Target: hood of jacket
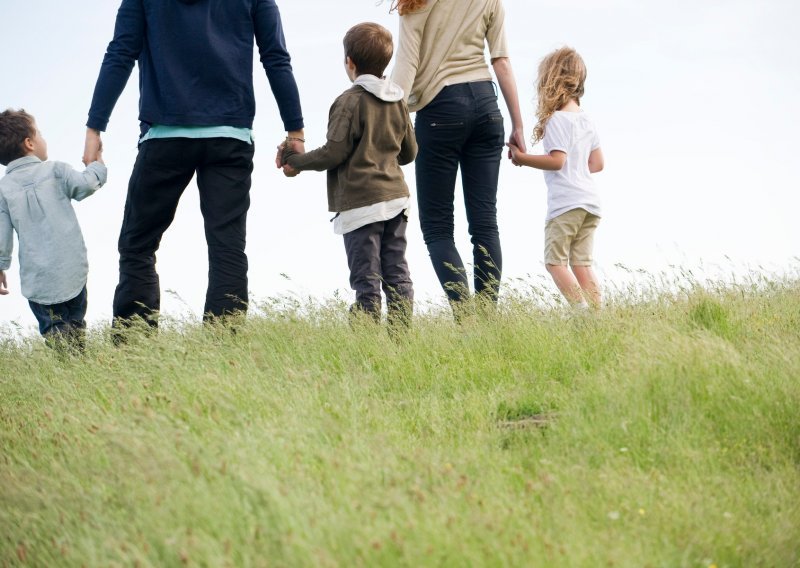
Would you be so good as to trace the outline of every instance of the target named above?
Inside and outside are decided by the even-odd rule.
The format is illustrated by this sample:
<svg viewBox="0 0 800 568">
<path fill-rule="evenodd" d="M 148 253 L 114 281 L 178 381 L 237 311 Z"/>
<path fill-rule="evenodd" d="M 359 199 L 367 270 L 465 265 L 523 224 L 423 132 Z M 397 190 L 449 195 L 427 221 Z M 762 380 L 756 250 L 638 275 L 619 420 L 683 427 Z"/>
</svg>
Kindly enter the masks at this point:
<svg viewBox="0 0 800 568">
<path fill-rule="evenodd" d="M 356 78 L 353 84 L 360 86 L 378 98 L 386 102 L 395 102 L 403 99 L 404 95 L 403 89 L 397 84 L 387 78 L 379 78 L 373 75 L 365 74 Z"/>
</svg>

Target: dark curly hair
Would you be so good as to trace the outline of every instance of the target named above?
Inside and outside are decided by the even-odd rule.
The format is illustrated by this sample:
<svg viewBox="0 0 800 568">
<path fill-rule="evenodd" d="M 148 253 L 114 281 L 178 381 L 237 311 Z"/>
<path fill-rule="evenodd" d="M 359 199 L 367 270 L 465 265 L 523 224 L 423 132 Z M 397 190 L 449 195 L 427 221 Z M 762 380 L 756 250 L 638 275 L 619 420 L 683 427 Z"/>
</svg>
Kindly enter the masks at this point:
<svg viewBox="0 0 800 568">
<path fill-rule="evenodd" d="M 16 110 L 8 109 L 0 114 L 0 164 L 7 165 L 11 162 L 26 155 L 24 143 L 27 138 L 34 138 L 36 134 L 35 124 L 35 120 L 33 116 L 27 113 L 22 109 Z"/>
</svg>

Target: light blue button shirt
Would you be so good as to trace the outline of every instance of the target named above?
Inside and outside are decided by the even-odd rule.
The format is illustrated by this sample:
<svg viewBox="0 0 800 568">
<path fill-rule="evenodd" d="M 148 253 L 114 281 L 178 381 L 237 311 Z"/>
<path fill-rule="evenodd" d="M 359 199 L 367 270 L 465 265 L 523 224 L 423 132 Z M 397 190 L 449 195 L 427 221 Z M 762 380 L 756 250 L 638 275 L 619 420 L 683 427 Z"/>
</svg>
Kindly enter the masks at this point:
<svg viewBox="0 0 800 568">
<path fill-rule="evenodd" d="M 22 295 L 33 302 L 48 305 L 65 302 L 76 297 L 87 283 L 88 262 L 85 244 L 71 200 L 82 200 L 104 185 L 107 179 L 107 168 L 99 162 L 92 162 L 84 172 L 78 172 L 66 163 L 43 161 L 34 156 L 27 156 L 13 161 L 7 167 L 6 174 L 0 181 L 0 271 L 10 268 L 13 245 L 13 230 L 17 232 L 19 244 L 19 260 Z"/>
</svg>

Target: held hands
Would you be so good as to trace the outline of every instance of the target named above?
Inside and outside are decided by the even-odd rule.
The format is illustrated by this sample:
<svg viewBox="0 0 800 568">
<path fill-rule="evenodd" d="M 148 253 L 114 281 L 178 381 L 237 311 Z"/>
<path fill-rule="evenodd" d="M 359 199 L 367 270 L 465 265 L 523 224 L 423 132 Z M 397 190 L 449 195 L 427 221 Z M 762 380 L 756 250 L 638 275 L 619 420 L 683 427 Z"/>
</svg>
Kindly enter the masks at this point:
<svg viewBox="0 0 800 568">
<path fill-rule="evenodd" d="M 82 162 L 86 166 L 95 161 L 100 161 L 102 164 L 102 153 L 103 149 L 100 131 L 87 127 L 84 151 Z"/>
<path fill-rule="evenodd" d="M 514 126 L 508 141 L 507 146 L 509 148 L 508 157 L 514 165 L 519 167 L 523 165 L 519 159 L 526 154 L 527 150 L 525 140 L 525 136 L 521 125 L 519 126 Z"/>
<path fill-rule="evenodd" d="M 510 141 L 507 145 L 509 149 L 508 153 L 508 157 L 515 166 L 521 166 L 523 165 L 520 161 L 521 156 L 525 154 L 525 150 L 516 145 L 514 142 Z"/>
<path fill-rule="evenodd" d="M 521 126 L 513 130 L 509 138 L 509 144 L 513 144 L 515 146 L 525 154 L 527 150 L 524 133 Z M 509 158 L 511 158 L 511 154 L 509 151 Z"/>
<path fill-rule="evenodd" d="M 286 142 L 284 141 L 277 146 L 277 151 L 275 159 L 276 168 L 281 169 L 283 165 L 283 152 L 286 146 Z"/>
<path fill-rule="evenodd" d="M 287 163 L 288 157 L 297 154 L 301 154 L 305 153 L 304 142 L 302 138 L 293 137 L 289 136 L 277 147 L 276 166 L 283 169 L 283 172 L 286 177 L 296 177 L 300 172 Z"/>
<path fill-rule="evenodd" d="M 507 156 L 514 164 L 514 165 L 521 166 L 521 164 L 515 161 L 515 157 L 511 149 L 512 145 L 516 149 L 518 153 L 526 153 L 527 151 L 524 134 L 522 127 L 514 127 L 508 141 L 507 145 L 509 149 Z"/>
</svg>

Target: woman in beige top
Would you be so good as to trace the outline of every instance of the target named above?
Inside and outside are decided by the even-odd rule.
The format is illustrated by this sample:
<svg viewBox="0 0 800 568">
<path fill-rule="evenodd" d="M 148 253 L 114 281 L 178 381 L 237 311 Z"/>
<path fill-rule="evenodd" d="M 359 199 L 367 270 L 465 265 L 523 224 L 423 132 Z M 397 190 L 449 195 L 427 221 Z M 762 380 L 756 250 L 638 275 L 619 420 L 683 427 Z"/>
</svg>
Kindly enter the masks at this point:
<svg viewBox="0 0 800 568">
<path fill-rule="evenodd" d="M 497 91 L 484 54 L 487 43 L 493 68 L 512 121 L 512 131 L 509 141 L 523 148 L 525 144 L 516 86 L 509 59 L 504 29 L 504 12 L 502 0 L 394 0 L 393 7 L 400 13 L 400 34 L 396 65 L 392 77 L 405 91 L 411 111 L 416 111 L 415 127 L 419 151 L 416 160 L 416 184 L 421 228 L 436 274 L 453 307 L 470 297 L 466 270 L 454 243 L 454 197 L 456 177 L 460 167 L 469 232 L 473 246 L 475 294 L 493 303 L 497 300 L 502 268 L 502 256 L 497 223 L 496 202 L 499 170 L 505 141 L 503 118 L 497 105 Z"/>
</svg>

